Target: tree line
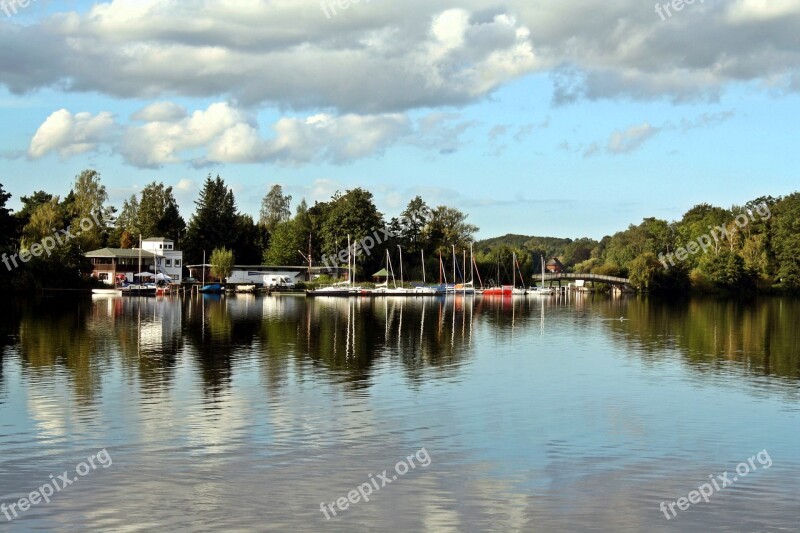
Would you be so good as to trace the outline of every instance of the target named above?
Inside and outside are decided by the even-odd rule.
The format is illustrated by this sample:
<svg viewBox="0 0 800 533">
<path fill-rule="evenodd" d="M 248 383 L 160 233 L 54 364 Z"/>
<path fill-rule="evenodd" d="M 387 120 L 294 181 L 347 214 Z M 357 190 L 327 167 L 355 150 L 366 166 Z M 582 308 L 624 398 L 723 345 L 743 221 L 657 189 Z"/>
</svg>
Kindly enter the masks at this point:
<svg viewBox="0 0 800 533">
<path fill-rule="evenodd" d="M 474 247 L 474 263 L 483 282 L 508 283 L 522 275 L 527 285 L 541 269 L 541 260 L 557 257 L 567 270 L 628 277 L 636 287 L 650 292 L 699 290 L 710 291 L 778 288 L 800 289 L 800 192 L 777 198 L 762 197 L 728 209 L 701 203 L 691 209 L 677 222 L 651 218 L 598 241 L 588 238 L 575 239 L 511 235 L 475 242 L 478 227 L 468 222 L 468 215 L 453 206 L 430 206 L 419 196 L 412 199 L 398 216 L 388 218 L 376 208 L 372 193 L 360 187 L 336 193 L 328 200 L 309 205 L 303 198 L 292 211 L 292 196 L 285 194 L 280 184 L 272 185 L 263 197 L 258 219 L 239 211 L 233 191 L 220 176 L 207 175 L 188 223 L 182 217 L 171 187 L 155 181 L 122 202 L 119 209 L 109 204 L 106 189 L 97 170 L 86 170 L 77 175 L 68 194 L 62 198 L 41 190 L 20 198 L 21 209 L 13 213 L 6 205 L 11 196 L 0 183 L 0 253 L 10 254 L 24 250 L 63 229 L 77 226 L 88 216 L 97 222 L 74 238 L 58 244 L 52 252 L 0 275 L 0 288 L 81 287 L 92 267 L 82 254 L 98 248 L 134 248 L 140 237 L 169 237 L 184 251 L 184 264 L 198 264 L 215 254 L 239 265 L 280 265 L 287 266 L 322 265 L 322 257 L 336 257 L 351 242 L 358 242 L 382 229 L 386 238 L 355 258 L 356 276 L 366 280 L 384 265 L 387 250 L 396 269 L 401 248 L 406 279 L 440 279 L 440 255 L 448 281 L 452 281 L 454 265 L 457 283 L 471 277 L 469 250 Z M 726 236 L 700 252 L 681 257 L 680 249 L 704 237 L 711 228 L 723 228 Z M 770 217 L 753 217 L 754 210 L 767 208 Z M 750 215 L 745 226 L 740 217 Z"/>
<path fill-rule="evenodd" d="M 575 240 L 509 235 L 476 243 L 479 259 L 485 261 L 491 257 L 510 257 L 513 251 L 520 258 L 534 258 L 534 271 L 540 257 L 558 257 L 568 271 L 626 277 L 640 290 L 650 292 L 730 292 L 779 290 L 800 291 L 800 193 L 796 192 L 783 197 L 760 197 L 741 205 L 723 208 L 704 203 L 692 207 L 676 222 L 651 217 L 599 241 L 585 238 Z"/>
</svg>

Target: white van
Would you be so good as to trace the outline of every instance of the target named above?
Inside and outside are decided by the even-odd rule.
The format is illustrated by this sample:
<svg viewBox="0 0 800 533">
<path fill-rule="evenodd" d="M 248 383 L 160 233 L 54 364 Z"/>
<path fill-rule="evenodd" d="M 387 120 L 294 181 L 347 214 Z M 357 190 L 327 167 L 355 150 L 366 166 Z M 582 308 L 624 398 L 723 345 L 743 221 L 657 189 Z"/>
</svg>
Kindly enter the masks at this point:
<svg viewBox="0 0 800 533">
<path fill-rule="evenodd" d="M 295 284 L 291 277 L 284 275 L 263 275 L 263 281 L 264 287 L 269 288 L 273 288 L 291 289 L 295 288 Z"/>
</svg>

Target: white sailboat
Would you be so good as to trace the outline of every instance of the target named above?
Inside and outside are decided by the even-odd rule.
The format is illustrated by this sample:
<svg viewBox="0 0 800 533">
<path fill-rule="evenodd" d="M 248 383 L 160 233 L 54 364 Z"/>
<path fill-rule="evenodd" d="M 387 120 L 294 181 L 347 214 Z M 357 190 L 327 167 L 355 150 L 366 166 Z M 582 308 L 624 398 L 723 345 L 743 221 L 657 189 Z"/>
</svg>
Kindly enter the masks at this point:
<svg viewBox="0 0 800 533">
<path fill-rule="evenodd" d="M 555 294 L 555 290 L 551 288 L 545 287 L 545 265 L 544 258 L 542 255 L 541 259 L 542 279 L 542 284 L 541 288 L 537 287 L 535 289 L 532 293 L 533 294 L 541 296 L 549 296 Z"/>
<path fill-rule="evenodd" d="M 527 291 L 524 286 L 524 281 L 520 270 L 520 275 L 523 286 L 522 288 L 516 288 L 516 270 L 519 270 L 519 266 L 517 260 L 515 251 L 512 254 L 512 259 L 513 263 L 512 268 L 512 277 L 513 275 L 512 285 L 515 287 L 511 290 L 513 295 L 526 295 Z"/>
<path fill-rule="evenodd" d="M 421 250 L 422 271 L 423 275 L 423 285 L 414 288 L 413 290 L 416 295 L 433 295 L 444 294 L 445 290 L 442 286 L 427 286 L 424 254 L 424 250 Z"/>
</svg>

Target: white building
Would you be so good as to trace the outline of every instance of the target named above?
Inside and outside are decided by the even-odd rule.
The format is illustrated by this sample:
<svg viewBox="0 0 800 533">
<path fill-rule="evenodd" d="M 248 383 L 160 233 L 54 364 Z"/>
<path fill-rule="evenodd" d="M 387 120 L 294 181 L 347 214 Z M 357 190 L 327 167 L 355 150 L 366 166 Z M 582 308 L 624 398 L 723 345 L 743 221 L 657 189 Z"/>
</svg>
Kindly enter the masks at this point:
<svg viewBox="0 0 800 533">
<path fill-rule="evenodd" d="M 174 241 L 161 237 L 153 237 L 142 240 L 142 249 L 155 255 L 158 259 L 156 269 L 158 273 L 163 273 L 176 280 L 182 280 L 183 255 L 182 251 L 175 250 Z"/>
</svg>

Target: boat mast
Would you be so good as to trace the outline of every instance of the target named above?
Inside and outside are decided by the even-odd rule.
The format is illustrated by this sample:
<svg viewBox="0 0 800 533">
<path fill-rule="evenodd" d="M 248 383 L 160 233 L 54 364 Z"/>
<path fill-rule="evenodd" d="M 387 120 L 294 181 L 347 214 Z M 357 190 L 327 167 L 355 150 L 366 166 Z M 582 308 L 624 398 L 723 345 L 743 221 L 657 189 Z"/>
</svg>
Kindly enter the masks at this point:
<svg viewBox="0 0 800 533">
<path fill-rule="evenodd" d="M 470 284 L 474 289 L 474 267 L 473 269 L 474 263 L 473 245 L 474 244 L 470 243 L 470 257 L 471 273 Z"/>
<path fill-rule="evenodd" d="M 396 290 L 397 286 L 396 281 L 393 269 L 393 266 L 391 262 L 390 253 L 388 248 L 386 252 L 387 256 L 387 268 L 390 271 L 393 282 L 393 286 Z M 388 275 L 387 277 L 387 282 L 386 284 L 388 289 Z"/>
<path fill-rule="evenodd" d="M 142 271 L 142 267 L 141 265 L 142 259 L 141 260 L 142 241 L 142 236 L 143 235 L 139 234 L 139 240 L 138 261 L 138 270 L 141 275 Z M 141 279 L 142 275 L 138 276 L 140 277 L 139 283 L 141 283 Z"/>
<path fill-rule="evenodd" d="M 453 268 L 453 282 L 455 288 L 456 280 L 456 265 L 457 261 L 455 253 L 455 246 L 453 243 L 452 247 L 453 263 L 454 261 Z"/>
<path fill-rule="evenodd" d="M 512 287 L 516 289 L 516 274 L 515 270 L 516 264 L 516 256 L 515 252 L 512 252 Z"/>
<path fill-rule="evenodd" d="M 348 283 L 351 287 L 352 285 L 351 259 L 350 236 L 348 233 L 347 237 L 348 243 L 348 276 Z"/>
<path fill-rule="evenodd" d="M 427 284 L 426 283 L 425 263 L 424 256 L 424 250 L 421 250 L 422 269 L 423 271 L 423 285 Z"/>
<path fill-rule="evenodd" d="M 462 285 L 464 289 L 464 293 L 466 293 L 466 249 L 464 249 L 463 252 L 463 260 L 462 281 Z"/>
<path fill-rule="evenodd" d="M 542 289 L 546 288 L 545 287 L 545 267 L 544 256 L 541 256 L 542 279 Z"/>
<path fill-rule="evenodd" d="M 401 287 L 402 289 L 403 285 L 403 266 L 402 253 L 402 249 L 400 245 L 398 244 L 397 246 L 399 250 L 400 271 Z"/>
</svg>

